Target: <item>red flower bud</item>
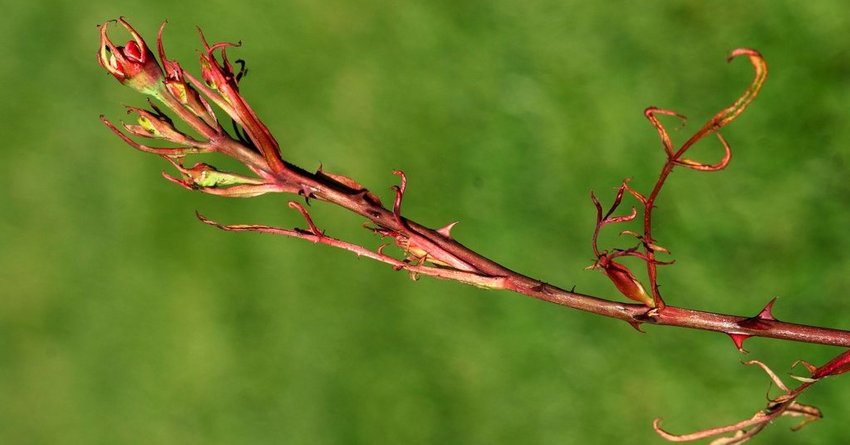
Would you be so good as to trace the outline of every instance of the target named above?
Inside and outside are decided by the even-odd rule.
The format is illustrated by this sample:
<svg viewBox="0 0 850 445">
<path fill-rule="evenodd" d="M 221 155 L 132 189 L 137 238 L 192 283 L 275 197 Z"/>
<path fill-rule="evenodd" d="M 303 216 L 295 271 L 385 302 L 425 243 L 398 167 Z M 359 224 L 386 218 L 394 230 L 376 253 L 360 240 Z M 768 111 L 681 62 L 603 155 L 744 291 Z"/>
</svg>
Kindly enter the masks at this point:
<svg viewBox="0 0 850 445">
<path fill-rule="evenodd" d="M 648 307 L 654 308 L 655 304 L 653 299 L 647 292 L 631 271 L 625 266 L 616 262 L 603 253 L 592 267 L 601 269 L 623 295 L 635 301 L 642 303 Z"/>
<path fill-rule="evenodd" d="M 101 45 L 98 55 L 98 62 L 104 69 L 115 77 L 119 82 L 145 94 L 156 95 L 161 91 L 162 83 L 164 76 L 162 70 L 151 51 L 138 33 L 122 17 L 117 21 L 122 24 L 131 35 L 132 39 L 123 46 L 117 46 L 108 38 L 107 29 L 109 21 L 100 26 L 101 40 Z"/>
<path fill-rule="evenodd" d="M 166 89 L 177 101 L 188 109 L 194 114 L 204 120 L 206 124 L 213 128 L 217 127 L 218 123 L 215 114 L 207 103 L 194 88 L 187 84 L 183 72 L 182 67 L 175 61 L 171 60 L 166 57 L 163 43 L 163 32 L 167 22 L 163 22 L 158 32 L 157 38 L 158 56 L 164 68 L 165 76 L 164 84 Z"/>
</svg>

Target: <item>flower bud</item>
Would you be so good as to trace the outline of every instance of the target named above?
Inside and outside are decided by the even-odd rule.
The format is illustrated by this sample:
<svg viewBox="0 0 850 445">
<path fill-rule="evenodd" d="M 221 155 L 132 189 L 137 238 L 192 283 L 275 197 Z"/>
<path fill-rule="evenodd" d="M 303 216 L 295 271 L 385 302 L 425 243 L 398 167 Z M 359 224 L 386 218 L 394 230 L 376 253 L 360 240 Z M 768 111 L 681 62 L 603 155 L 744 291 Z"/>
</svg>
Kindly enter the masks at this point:
<svg viewBox="0 0 850 445">
<path fill-rule="evenodd" d="M 237 185 L 260 185 L 264 184 L 262 180 L 247 177 L 232 173 L 220 171 L 208 164 L 202 163 L 198 163 L 192 167 L 184 170 L 183 173 L 196 185 L 200 187 L 227 187 Z"/>
<path fill-rule="evenodd" d="M 145 94 L 156 95 L 160 93 L 164 76 L 162 70 L 151 51 L 138 33 L 121 17 L 118 21 L 125 27 L 132 37 L 124 46 L 117 46 L 108 38 L 107 31 L 109 21 L 100 26 L 101 40 L 101 45 L 98 55 L 98 61 L 102 67 L 116 78 L 119 82 Z"/>
<path fill-rule="evenodd" d="M 205 103 L 196 90 L 182 80 L 172 79 L 165 79 L 165 86 L 169 93 L 181 104 L 191 111 L 192 113 L 201 118 L 210 126 L 215 126 L 217 122 L 215 115 L 209 107 Z"/>
<path fill-rule="evenodd" d="M 132 107 L 128 107 L 128 113 L 136 113 L 138 117 L 137 121 L 139 125 L 131 125 L 125 124 L 124 126 L 128 131 L 137 136 L 162 139 L 183 145 L 193 146 L 197 143 L 186 135 L 175 128 L 172 121 L 162 114 L 155 114 L 139 108 Z"/>
<path fill-rule="evenodd" d="M 211 127 L 215 128 L 218 124 L 215 114 L 207 103 L 200 95 L 197 90 L 186 83 L 182 67 L 175 60 L 169 60 L 166 56 L 163 43 L 163 32 L 167 22 L 163 22 L 159 30 L 157 37 L 157 45 L 159 58 L 164 67 L 165 77 L 164 84 L 167 91 L 182 105 L 188 109 L 195 115 L 201 118 Z"/>
<path fill-rule="evenodd" d="M 606 275 L 623 295 L 632 300 L 642 303 L 648 307 L 653 308 L 655 307 L 654 299 L 648 294 L 642 285 L 628 268 L 603 254 L 599 258 L 593 267 L 602 269 Z"/>
<path fill-rule="evenodd" d="M 281 188 L 277 184 L 267 183 L 260 179 L 248 177 L 233 173 L 221 171 L 208 164 L 198 163 L 191 167 L 183 167 L 180 160 L 172 157 L 165 157 L 170 163 L 180 171 L 182 178 L 177 178 L 163 172 L 163 176 L 170 181 L 187 189 L 200 191 L 206 193 L 221 196 L 239 198 L 247 198 L 275 192 L 280 192 Z"/>
</svg>

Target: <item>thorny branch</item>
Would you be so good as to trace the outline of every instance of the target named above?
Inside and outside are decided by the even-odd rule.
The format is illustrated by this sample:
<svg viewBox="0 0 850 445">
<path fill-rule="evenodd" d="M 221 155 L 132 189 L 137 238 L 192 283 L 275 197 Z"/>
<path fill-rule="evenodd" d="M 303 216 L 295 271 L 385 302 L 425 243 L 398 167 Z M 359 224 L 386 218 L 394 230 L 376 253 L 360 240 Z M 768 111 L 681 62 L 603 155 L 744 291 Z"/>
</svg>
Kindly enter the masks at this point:
<svg viewBox="0 0 850 445">
<path fill-rule="evenodd" d="M 369 220 L 368 230 L 390 241 L 404 253 L 401 259 L 384 253 L 386 245 L 372 249 L 331 237 L 316 224 L 304 206 L 291 200 L 288 205 L 303 216 L 307 229 L 289 229 L 260 225 L 224 225 L 197 214 L 200 221 L 227 231 L 245 231 L 283 235 L 346 250 L 408 272 L 412 278 L 424 275 L 474 285 L 482 288 L 508 290 L 553 303 L 625 321 L 640 330 L 641 323 L 721 332 L 731 337 L 738 349 L 743 351 L 743 341 L 754 336 L 811 343 L 850 347 L 850 331 L 797 324 L 777 320 L 772 313 L 773 300 L 755 317 L 728 315 L 667 305 L 658 289 L 657 266 L 673 263 L 656 257 L 670 253 L 656 242 L 652 233 L 652 214 L 657 199 L 670 174 L 676 166 L 707 172 L 722 170 L 731 161 L 731 147 L 718 131 L 736 119 L 757 96 L 767 76 L 767 65 L 757 50 L 735 49 L 728 58 L 746 57 L 754 68 L 754 79 L 741 96 L 731 105 L 718 112 L 678 148 L 659 119 L 660 115 L 685 120 L 683 114 L 651 106 L 643 113 L 657 131 L 667 158 L 653 188 L 646 196 L 623 181 L 610 208 L 605 212 L 596 194 L 590 194 L 598 215 L 591 241 L 596 260 L 590 268 L 600 269 L 623 295 L 639 304 L 628 304 L 565 290 L 513 271 L 460 244 L 450 235 L 455 222 L 438 229 L 430 229 L 402 216 L 402 205 L 408 179 L 401 170 L 393 172 L 400 177 L 391 208 L 384 207 L 379 198 L 353 179 L 319 169 L 311 173 L 282 159 L 278 142 L 239 92 L 239 82 L 246 72 L 243 60 L 237 73 L 227 56 L 227 49 L 240 45 L 224 42 L 209 44 L 201 32 L 200 79 L 185 71 L 179 63 L 166 57 L 162 37 L 165 23 L 160 27 L 157 39 L 158 61 L 142 37 L 122 18 L 118 20 L 132 38 L 122 46 L 115 45 L 106 33 L 111 21 L 100 26 L 101 43 L 97 62 L 120 82 L 150 97 L 171 111 L 194 135 L 178 130 L 173 120 L 149 99 L 150 110 L 128 106 L 127 112 L 136 116 L 137 124 L 121 124 L 125 131 L 136 137 L 165 141 L 172 146 L 166 147 L 139 143 L 101 115 L 103 123 L 129 145 L 141 151 L 164 157 L 180 175 L 162 174 L 166 179 L 187 189 L 227 197 L 252 197 L 268 193 L 286 193 L 338 205 Z M 825 377 L 850 370 L 850 350 L 820 368 L 802 362 L 812 375 L 791 391 L 761 361 L 746 362 L 761 366 L 784 394 L 770 400 L 767 408 L 748 420 L 687 435 L 673 435 L 661 429 L 658 419 L 654 428 L 663 437 L 672 441 L 691 441 L 734 432 L 734 437 L 718 439 L 715 444 L 743 443 L 780 415 L 799 415 L 811 421 L 820 417 L 819 410 L 795 401 L 802 392 Z M 637 238 L 638 246 L 622 249 L 603 250 L 598 247 L 598 235 L 604 226 L 635 220 L 640 212 L 635 208 L 622 216 L 614 216 L 626 193 L 637 200 L 643 217 L 643 233 L 620 232 Z M 223 171 L 202 162 L 189 167 L 184 163 L 186 156 L 216 152 L 233 158 L 248 168 L 249 175 Z M 711 163 L 684 157 L 692 146 L 710 134 L 716 135 L 724 151 L 719 161 Z M 648 292 L 631 270 L 617 260 L 630 256 L 646 263 L 649 288 Z M 212 106 L 219 108 L 231 120 L 229 132 L 221 123 Z"/>
</svg>

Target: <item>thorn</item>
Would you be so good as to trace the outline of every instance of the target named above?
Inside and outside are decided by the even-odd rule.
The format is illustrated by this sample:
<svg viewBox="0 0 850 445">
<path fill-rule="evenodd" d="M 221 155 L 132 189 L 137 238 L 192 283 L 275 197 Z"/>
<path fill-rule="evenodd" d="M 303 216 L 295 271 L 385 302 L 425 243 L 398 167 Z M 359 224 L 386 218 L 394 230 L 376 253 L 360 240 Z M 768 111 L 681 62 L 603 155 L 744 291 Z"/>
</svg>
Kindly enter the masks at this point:
<svg viewBox="0 0 850 445">
<path fill-rule="evenodd" d="M 756 317 L 765 320 L 777 320 L 772 313 L 773 306 L 777 299 L 777 297 L 775 297 L 769 301 Z"/>
<path fill-rule="evenodd" d="M 767 321 L 775 321 L 777 320 L 772 313 L 773 306 L 777 298 L 773 297 L 756 316 L 740 321 L 737 324 L 741 327 L 752 329 L 767 329 L 768 325 Z"/>
<path fill-rule="evenodd" d="M 535 286 L 530 289 L 535 292 L 539 292 L 544 294 L 548 294 L 551 293 L 546 283 L 540 282 Z"/>
<path fill-rule="evenodd" d="M 366 204 L 376 205 L 383 208 L 383 205 L 378 197 L 364 188 L 353 195 L 357 197 L 362 201 L 368 203 Z M 378 213 L 373 210 L 369 210 L 370 214 Z"/>
<path fill-rule="evenodd" d="M 743 342 L 752 336 L 747 334 L 731 333 L 726 334 L 731 338 L 739 352 L 744 353 L 748 353 L 748 351 L 743 348 Z"/>
<path fill-rule="evenodd" d="M 633 327 L 636 330 L 641 333 L 645 333 L 646 332 L 641 329 L 641 324 L 643 323 L 636 321 L 627 321 L 627 323 Z"/>
<path fill-rule="evenodd" d="M 459 223 L 459 221 L 455 221 L 437 230 L 438 233 L 446 238 L 451 239 L 452 239 L 451 232 L 452 228 Z"/>
<path fill-rule="evenodd" d="M 575 293 L 576 288 L 576 284 L 575 286 L 574 284 L 570 290 L 570 293 Z"/>
<path fill-rule="evenodd" d="M 311 188 L 304 184 L 301 184 L 299 191 L 298 189 L 298 194 L 303 196 L 305 200 L 305 205 L 310 205 L 310 200 L 311 198 L 315 198 L 315 194 L 313 192 Z"/>
</svg>

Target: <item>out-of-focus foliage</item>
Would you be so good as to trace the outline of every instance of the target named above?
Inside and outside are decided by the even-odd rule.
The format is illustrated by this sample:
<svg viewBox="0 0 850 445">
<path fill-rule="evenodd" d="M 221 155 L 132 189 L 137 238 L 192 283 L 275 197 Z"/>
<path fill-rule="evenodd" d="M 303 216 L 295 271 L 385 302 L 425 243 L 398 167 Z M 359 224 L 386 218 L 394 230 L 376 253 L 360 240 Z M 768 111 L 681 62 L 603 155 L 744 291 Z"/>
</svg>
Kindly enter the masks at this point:
<svg viewBox="0 0 850 445">
<path fill-rule="evenodd" d="M 716 335 L 660 327 L 640 336 L 627 325 L 519 297 L 430 280 L 414 282 L 384 266 L 296 240 L 216 231 L 194 220 L 195 208 L 223 222 L 302 225 L 280 196 L 230 201 L 188 193 L 158 177 L 166 162 L 132 151 L 100 125 L 99 113 L 120 120 L 123 104 L 143 105 L 143 98 L 120 85 L 96 65 L 97 24 L 123 14 L 150 40 L 162 19 L 171 20 L 165 36 L 170 54 L 191 68 L 200 46 L 193 27 L 200 24 L 212 40 L 243 40 L 232 56 L 247 59 L 250 72 L 241 89 L 280 140 L 287 160 L 355 178 L 386 198 L 398 167 L 411 179 L 405 207 L 409 216 L 435 227 L 460 219 L 454 234 L 460 241 L 524 273 L 587 293 L 619 298 L 603 275 L 581 270 L 593 260 L 589 242 L 595 216 L 587 194 L 593 188 L 604 198 L 628 175 L 638 189 L 653 184 L 664 152 L 641 112 L 648 105 L 674 109 L 691 117 L 690 130 L 730 102 L 750 82 L 751 68 L 742 60 L 726 66 L 725 53 L 743 45 L 761 50 L 772 71 L 761 95 L 744 115 L 724 131 L 735 155 L 728 170 L 713 175 L 677 170 L 658 202 L 656 234 L 678 263 L 661 270 L 660 281 L 668 303 L 729 313 L 755 313 L 770 297 L 780 296 L 774 312 L 780 319 L 847 328 L 850 249 L 846 228 L 850 218 L 850 14 L 843 2 L 735 1 L 719 6 L 702 2 L 457 1 L 289 1 L 249 4 L 191 1 L 178 2 L 19 2 L 5 6 L 2 16 L 0 195 L 0 443 L 375 444 L 659 443 L 649 424 L 659 414 L 673 433 L 735 420 L 762 406 L 767 381 L 759 371 L 743 366 L 730 340 Z M 847 384 L 840 378 L 817 387 L 803 401 L 821 406 L 827 418 L 793 437 L 796 443 L 840 443 L 847 440 Z M 750 354 L 779 370 L 796 359 L 824 362 L 834 349 L 751 339 Z M 316 223 L 334 235 L 378 246 L 356 218 L 319 203 L 311 209 Z M 765 443 L 790 440 L 784 424 L 758 438 Z M 694 149 L 708 159 L 720 153 L 712 140 Z"/>
</svg>

